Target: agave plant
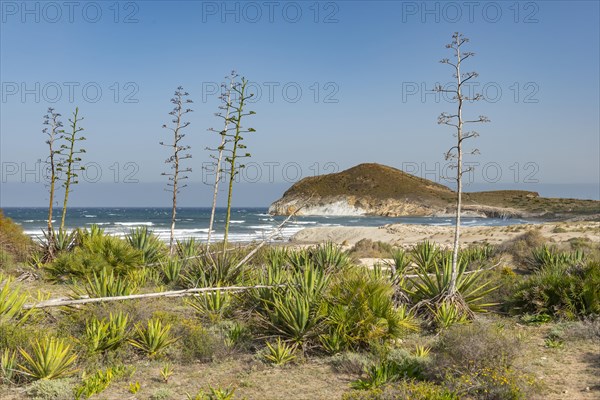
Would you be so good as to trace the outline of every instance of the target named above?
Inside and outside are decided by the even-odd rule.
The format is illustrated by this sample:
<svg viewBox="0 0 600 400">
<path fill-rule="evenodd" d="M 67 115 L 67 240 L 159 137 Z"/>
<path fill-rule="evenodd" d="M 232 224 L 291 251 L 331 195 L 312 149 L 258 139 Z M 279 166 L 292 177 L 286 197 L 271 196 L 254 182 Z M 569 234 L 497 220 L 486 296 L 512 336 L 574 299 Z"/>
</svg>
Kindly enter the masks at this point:
<svg viewBox="0 0 600 400">
<path fill-rule="evenodd" d="M 326 271 L 338 271 L 351 265 L 352 263 L 351 257 L 341 249 L 341 247 L 331 242 L 327 242 L 310 250 L 310 259 L 314 265 Z"/>
<path fill-rule="evenodd" d="M 188 270 L 185 275 L 185 279 L 190 287 L 209 287 L 233 285 L 239 283 L 243 280 L 243 266 L 238 265 L 240 260 L 238 252 L 230 250 L 214 253 L 207 252 L 192 261 Z"/>
<path fill-rule="evenodd" d="M 141 251 L 142 257 L 142 262 L 145 264 L 151 264 L 159 261 L 163 254 L 165 249 L 164 243 L 145 226 L 132 229 L 126 237 L 127 241 L 131 247 Z"/>
<path fill-rule="evenodd" d="M 115 273 L 104 268 L 98 273 L 93 273 L 91 277 L 87 277 L 84 287 L 84 291 L 91 297 L 109 297 L 124 296 L 132 294 L 137 291 L 136 283 L 129 279 L 116 275 Z M 75 289 L 75 293 L 79 293 L 79 289 Z"/>
<path fill-rule="evenodd" d="M 86 322 L 85 335 L 85 341 L 92 352 L 104 352 L 118 348 L 123 343 L 127 340 L 128 334 L 128 323 L 129 315 L 120 312 L 116 314 L 110 313 L 108 321 L 94 318 Z"/>
<path fill-rule="evenodd" d="M 415 302 L 437 302 L 445 294 L 450 283 L 452 266 L 450 258 L 445 258 L 440 261 L 434 262 L 431 264 L 419 264 L 417 273 L 418 277 L 413 282 L 412 295 Z M 492 281 L 482 282 L 483 275 L 481 271 L 473 271 L 466 273 L 467 264 L 462 258 L 458 261 L 457 292 L 459 293 L 471 312 L 484 312 L 494 304 L 488 303 L 484 303 L 486 296 L 497 288 L 492 285 Z M 427 268 L 433 267 L 433 273 L 429 273 Z"/>
<path fill-rule="evenodd" d="M 366 378 L 362 379 L 359 379 L 351 383 L 352 388 L 360 390 L 366 390 L 379 387 L 387 383 L 395 381 L 401 378 L 401 372 L 397 363 L 390 361 L 384 361 L 382 362 L 373 364 L 365 369 Z"/>
<path fill-rule="evenodd" d="M 410 254 L 400 248 L 392 251 L 390 255 L 391 261 L 387 261 L 386 264 L 391 268 L 393 276 L 403 275 L 407 270 L 411 263 Z"/>
<path fill-rule="evenodd" d="M 51 337 L 47 337 L 40 340 L 36 340 L 32 345 L 32 354 L 19 347 L 19 351 L 25 361 L 24 365 L 19 364 L 18 366 L 22 373 L 35 379 L 54 379 L 64 377 L 75 373 L 76 369 L 71 368 L 72 364 L 76 361 L 77 357 L 71 350 L 71 346 L 62 339 Z"/>
<path fill-rule="evenodd" d="M 0 353 L 0 378 L 3 383 L 12 383 L 14 378 L 14 372 L 15 374 L 17 364 L 16 359 L 16 352 L 8 349 L 4 349 L 2 353 Z"/>
<path fill-rule="evenodd" d="M 323 309 L 323 294 L 329 280 L 329 276 L 324 271 L 312 266 L 304 267 L 304 271 L 297 271 L 294 275 L 288 286 L 281 291 L 273 291 L 272 300 L 265 300 L 255 309 L 268 332 L 274 334 L 298 344 L 303 344 L 308 340 L 317 335 L 324 319 Z"/>
<path fill-rule="evenodd" d="M 71 251 L 77 244 L 77 238 L 78 232 L 76 231 L 56 230 L 50 229 L 52 230 L 42 230 L 43 238 L 38 240 L 41 247 L 42 252 L 41 262 L 51 262 L 55 256 L 61 253 Z"/>
<path fill-rule="evenodd" d="M 550 246 L 544 245 L 540 247 L 533 249 L 531 255 L 527 260 L 527 262 L 533 269 L 538 270 L 543 267 L 547 266 L 551 267 L 555 267 L 563 265 L 572 265 L 581 264 L 585 259 L 585 253 L 579 250 L 572 252 L 560 252 L 556 246 Z"/>
<path fill-rule="evenodd" d="M 266 342 L 267 352 L 264 356 L 265 359 L 273 364 L 278 365 L 283 365 L 293 361 L 296 357 L 295 353 L 297 349 L 297 345 L 293 344 L 293 345 L 288 344 L 282 341 L 280 337 L 278 337 L 276 342 L 273 346 L 270 342 Z"/>
<path fill-rule="evenodd" d="M 29 318 L 34 309 L 26 310 L 23 308 L 29 296 L 27 294 L 22 292 L 20 287 L 14 285 L 14 278 L 10 277 L 6 277 L 0 272 L 0 323 L 11 321 L 13 323 L 22 324 Z"/>
<path fill-rule="evenodd" d="M 193 395 L 186 393 L 187 400 L 233 400 L 235 397 L 235 388 L 226 388 L 216 387 L 209 386 L 208 392 L 201 390 L 195 395 Z"/>
<path fill-rule="evenodd" d="M 445 301 L 438 304 L 432 306 L 428 305 L 430 311 L 433 316 L 435 324 L 440 328 L 446 329 L 455 324 L 463 324 L 468 322 L 468 316 L 455 304 L 451 302 Z"/>
<path fill-rule="evenodd" d="M 231 304 L 231 295 L 227 292 L 217 290 L 212 293 L 203 293 L 199 295 L 194 295 L 184 301 L 193 308 L 202 316 L 206 316 L 212 322 L 216 322 L 221 320 L 228 314 Z"/>
<path fill-rule="evenodd" d="M 176 249 L 177 253 L 180 257 L 184 259 L 191 258 L 201 255 L 201 249 L 200 244 L 193 237 L 183 240 L 176 240 Z"/>
<path fill-rule="evenodd" d="M 160 319 L 152 319 L 147 322 L 147 327 L 139 325 L 135 325 L 135 334 L 133 338 L 129 340 L 130 344 L 144 352 L 148 357 L 153 357 L 162 352 L 172 344 L 176 342 L 179 338 L 174 338 L 170 335 L 171 325 L 167 324 L 163 325 Z"/>
<path fill-rule="evenodd" d="M 424 241 L 416 244 L 411 250 L 411 254 L 412 258 L 418 267 L 422 270 L 426 271 L 430 271 L 436 261 L 439 254 L 439 249 L 437 245 L 433 242 L 428 241 Z"/>
<path fill-rule="evenodd" d="M 178 258 L 171 257 L 164 261 L 160 262 L 159 267 L 163 282 L 166 284 L 176 284 L 179 280 L 182 269 L 184 265 L 184 261 Z"/>
<path fill-rule="evenodd" d="M 308 264 L 312 264 L 311 259 L 311 255 L 307 249 L 296 249 L 294 250 L 288 251 L 287 258 L 288 261 L 294 269 L 299 270 Z"/>
<path fill-rule="evenodd" d="M 284 246 L 278 247 L 270 247 L 267 251 L 265 256 L 268 267 L 269 266 L 280 269 L 285 267 L 287 265 L 289 258 L 289 253 L 288 248 Z"/>
</svg>

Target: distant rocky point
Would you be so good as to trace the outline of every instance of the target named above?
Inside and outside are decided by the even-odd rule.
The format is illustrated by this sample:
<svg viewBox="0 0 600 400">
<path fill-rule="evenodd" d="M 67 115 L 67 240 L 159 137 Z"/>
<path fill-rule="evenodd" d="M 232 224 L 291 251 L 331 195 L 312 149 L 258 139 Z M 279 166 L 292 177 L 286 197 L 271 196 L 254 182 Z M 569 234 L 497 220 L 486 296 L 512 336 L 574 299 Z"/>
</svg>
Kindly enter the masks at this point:
<svg viewBox="0 0 600 400">
<path fill-rule="evenodd" d="M 374 163 L 364 163 L 338 173 L 305 178 L 291 186 L 280 199 L 271 204 L 268 212 L 275 215 L 289 215 L 295 212 L 299 215 L 369 215 L 398 217 L 403 216 L 438 216 L 453 215 L 455 207 L 455 192 L 446 186 L 418 177 L 388 166 Z M 541 198 L 537 192 L 510 190 L 463 193 L 463 215 L 506 218 L 517 217 L 530 218 L 534 217 L 560 219 L 581 216 L 597 216 L 600 211 L 600 202 L 589 200 Z"/>
</svg>

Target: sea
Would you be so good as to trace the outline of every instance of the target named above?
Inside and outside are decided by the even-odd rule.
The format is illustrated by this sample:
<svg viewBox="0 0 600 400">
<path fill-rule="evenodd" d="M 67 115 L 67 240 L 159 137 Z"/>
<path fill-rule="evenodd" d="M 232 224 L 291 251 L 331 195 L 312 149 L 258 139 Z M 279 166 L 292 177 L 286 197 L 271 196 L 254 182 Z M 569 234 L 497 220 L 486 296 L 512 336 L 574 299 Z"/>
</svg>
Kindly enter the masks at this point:
<svg viewBox="0 0 600 400">
<path fill-rule="evenodd" d="M 381 226 L 394 223 L 435 225 L 440 226 L 448 226 L 454 224 L 454 219 L 447 217 L 390 217 L 368 216 L 294 216 L 280 230 L 276 229 L 287 217 L 269 215 L 266 208 L 233 208 L 231 212 L 231 222 L 228 240 L 236 242 L 249 242 L 267 239 L 274 242 L 288 241 L 295 233 L 307 227 L 364 226 Z M 146 227 L 151 230 L 163 240 L 168 242 L 170 233 L 171 209 L 166 207 L 124 208 L 72 207 L 68 209 L 66 223 L 68 229 L 79 228 L 88 228 L 94 224 L 104 229 L 106 233 L 123 237 L 136 227 Z M 177 212 L 175 236 L 179 240 L 193 237 L 200 241 L 205 241 L 207 237 L 211 208 L 179 208 Z M 42 231 L 47 225 L 47 207 L 11 207 L 2 209 L 4 214 L 23 227 L 25 233 L 33 237 L 42 237 Z M 462 226 L 501 226 L 528 223 L 533 222 L 522 219 L 506 219 L 462 217 Z M 222 241 L 226 214 L 226 208 L 217 208 L 211 240 Z M 61 208 L 54 210 L 55 225 L 60 216 Z"/>
</svg>

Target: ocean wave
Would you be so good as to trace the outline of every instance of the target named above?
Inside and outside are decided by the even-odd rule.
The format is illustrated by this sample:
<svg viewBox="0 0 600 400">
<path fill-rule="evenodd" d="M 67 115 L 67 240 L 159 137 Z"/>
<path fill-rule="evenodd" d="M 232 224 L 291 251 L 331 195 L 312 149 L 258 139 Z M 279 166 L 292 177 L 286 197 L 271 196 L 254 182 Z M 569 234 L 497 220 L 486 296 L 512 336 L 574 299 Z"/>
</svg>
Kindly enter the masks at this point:
<svg viewBox="0 0 600 400">
<path fill-rule="evenodd" d="M 98 215 L 84 214 L 84 217 L 89 218 L 96 218 L 97 216 Z"/>
<path fill-rule="evenodd" d="M 274 225 L 266 224 L 262 225 L 253 225 L 246 227 L 249 229 L 254 229 L 267 230 L 274 229 L 275 227 Z"/>
<path fill-rule="evenodd" d="M 155 224 L 152 222 L 115 222 L 114 225 L 125 226 L 152 226 Z"/>
<path fill-rule="evenodd" d="M 247 221 L 243 220 L 230 220 L 230 223 L 235 223 L 237 224 L 244 223 Z"/>
</svg>

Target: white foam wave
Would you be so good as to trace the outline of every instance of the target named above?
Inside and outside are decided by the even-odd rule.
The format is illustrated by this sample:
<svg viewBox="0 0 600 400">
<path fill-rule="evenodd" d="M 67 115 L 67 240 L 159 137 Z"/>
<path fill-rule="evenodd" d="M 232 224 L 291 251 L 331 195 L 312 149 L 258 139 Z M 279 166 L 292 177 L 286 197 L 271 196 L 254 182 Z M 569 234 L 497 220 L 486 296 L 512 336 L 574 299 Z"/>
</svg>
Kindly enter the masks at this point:
<svg viewBox="0 0 600 400">
<path fill-rule="evenodd" d="M 152 226 L 155 225 L 151 222 L 115 222 L 114 225 L 125 226 Z"/>
</svg>

